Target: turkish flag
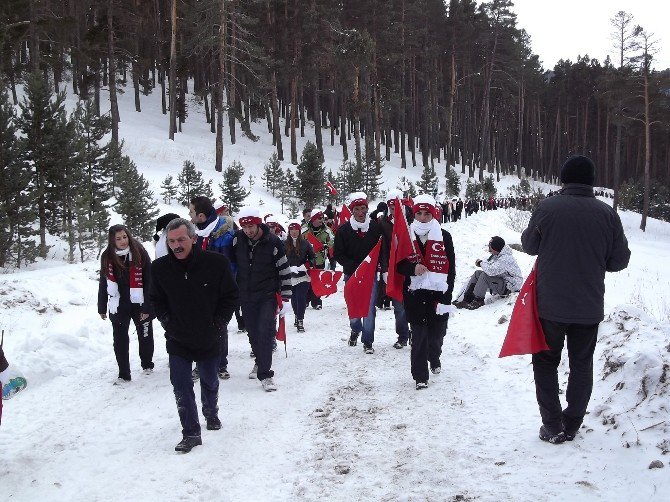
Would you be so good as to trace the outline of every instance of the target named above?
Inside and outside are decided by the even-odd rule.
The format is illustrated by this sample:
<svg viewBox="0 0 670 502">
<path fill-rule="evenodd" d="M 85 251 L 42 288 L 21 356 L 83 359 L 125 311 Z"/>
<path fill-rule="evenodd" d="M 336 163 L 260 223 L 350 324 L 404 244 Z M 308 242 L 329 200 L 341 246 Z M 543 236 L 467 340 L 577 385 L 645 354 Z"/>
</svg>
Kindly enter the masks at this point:
<svg viewBox="0 0 670 502">
<path fill-rule="evenodd" d="M 332 183 L 329 181 L 327 181 L 326 184 L 326 188 L 330 194 L 332 196 L 336 196 L 338 192 L 336 190 Z"/>
<path fill-rule="evenodd" d="M 351 217 L 351 213 L 349 209 L 346 205 L 347 204 L 343 204 L 342 209 L 339 214 L 339 217 L 337 226 L 338 228 L 348 221 L 349 221 Z"/>
<path fill-rule="evenodd" d="M 315 253 L 319 252 L 324 249 L 324 244 L 315 237 L 311 231 L 307 231 L 306 237 L 309 242 L 313 247 Z"/>
<path fill-rule="evenodd" d="M 398 263 L 403 260 L 416 255 L 410 233 L 409 225 L 407 221 L 403 205 L 398 198 L 391 202 L 394 204 L 394 222 L 392 230 L 388 273 L 386 289 L 386 294 L 390 297 L 402 302 L 404 276 L 398 273 L 396 269 Z"/>
<path fill-rule="evenodd" d="M 517 298 L 512 314 L 505 339 L 499 355 L 500 358 L 511 355 L 533 354 L 549 349 L 544 335 L 537 308 L 536 295 L 536 264 L 524 283 Z"/>
<path fill-rule="evenodd" d="M 327 296 L 338 291 L 337 284 L 344 273 L 340 271 L 336 272 L 331 270 L 311 269 L 307 271 L 310 277 L 313 294 L 318 297 Z"/>
<path fill-rule="evenodd" d="M 277 291 L 276 295 L 277 305 L 276 315 L 279 319 L 278 325 L 276 333 L 276 339 L 284 342 L 285 348 L 286 351 L 286 339 L 285 316 L 280 314 L 281 309 L 282 311 L 283 301 L 281 295 Z"/>
<path fill-rule="evenodd" d="M 365 318 L 368 314 L 374 281 L 378 263 L 381 244 L 381 237 L 374 247 L 358 267 L 352 276 L 350 276 L 344 286 L 344 296 L 348 312 L 349 319 L 361 318 Z"/>
</svg>

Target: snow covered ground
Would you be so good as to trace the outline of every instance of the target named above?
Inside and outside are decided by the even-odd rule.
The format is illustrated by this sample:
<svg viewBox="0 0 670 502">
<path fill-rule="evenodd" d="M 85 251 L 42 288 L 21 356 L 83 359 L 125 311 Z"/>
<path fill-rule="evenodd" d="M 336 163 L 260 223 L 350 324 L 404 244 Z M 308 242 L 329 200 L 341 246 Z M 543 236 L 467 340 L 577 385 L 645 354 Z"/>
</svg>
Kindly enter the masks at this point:
<svg viewBox="0 0 670 502">
<path fill-rule="evenodd" d="M 670 311 L 669 286 L 670 224 L 649 220 L 646 234 L 639 230 L 639 214 L 622 212 L 622 220 L 633 252 L 628 270 L 607 276 L 606 311 L 596 355 L 594 392 L 584 426 L 575 441 L 554 447 L 536 438 L 540 423 L 529 356 L 497 359 L 515 298 L 493 300 L 477 311 L 460 312 L 451 319 L 442 354 L 443 374 L 432 375 L 428 390 L 415 392 L 409 368 L 409 349 L 395 350 L 393 311 L 378 311 L 375 355 L 364 355 L 361 346 L 350 347 L 345 343 L 349 332 L 342 292 L 324 300 L 323 311 L 307 310 L 304 334 L 297 334 L 288 318 L 288 358 L 281 349 L 273 357 L 278 393 L 264 393 L 258 381 L 246 378 L 252 366 L 246 335 L 236 333 L 234 320 L 230 325 L 230 380 L 220 382 L 220 431 L 203 431 L 203 445 L 184 456 L 172 450 L 181 437 L 160 326 L 155 323 L 156 369 L 152 375 L 141 374 L 135 336 L 131 329 L 132 384 L 122 388 L 111 385 L 117 375 L 110 324 L 96 314 L 98 263 L 66 265 L 57 245 L 50 259 L 21 271 L 0 275 L 0 328 L 5 330 L 5 354 L 29 379 L 29 388 L 5 404 L 0 432 L 0 490 L 5 501 L 190 500 L 432 500 L 438 501 L 669 500 L 668 452 L 670 448 Z M 161 179 L 180 170 L 183 160 L 191 160 L 218 184 L 221 175 L 213 170 L 214 137 L 194 110 L 174 143 L 167 140 L 167 118 L 158 113 L 157 95 L 144 99 L 142 115 L 135 117 L 129 92 L 120 102 L 126 150 L 150 182 L 157 196 Z M 491 235 L 501 235 L 510 244 L 519 243 L 519 232 L 510 228 L 506 211 L 489 211 L 447 226 L 456 247 L 457 289 L 470 276 Z M 237 159 L 257 181 L 248 200 L 253 203 L 263 199 L 268 212 L 279 213 L 279 204 L 260 187 L 262 168 L 273 150 L 265 134 L 256 144 L 244 138 L 225 148 L 225 165 Z M 401 170 L 396 157 L 384 167 L 386 188 L 393 188 L 401 175 L 418 180 L 421 168 Z M 336 171 L 342 155 L 339 147 L 326 147 L 327 166 Z M 530 272 L 533 258 L 515 251 L 524 274 Z M 508 178 L 498 185 L 501 194 L 519 180 Z M 161 211 L 171 210 L 186 215 L 186 209 L 161 205 Z M 662 460 L 666 468 L 648 469 L 653 460 Z M 564 386 L 568 368 L 564 361 L 560 375 Z"/>
</svg>

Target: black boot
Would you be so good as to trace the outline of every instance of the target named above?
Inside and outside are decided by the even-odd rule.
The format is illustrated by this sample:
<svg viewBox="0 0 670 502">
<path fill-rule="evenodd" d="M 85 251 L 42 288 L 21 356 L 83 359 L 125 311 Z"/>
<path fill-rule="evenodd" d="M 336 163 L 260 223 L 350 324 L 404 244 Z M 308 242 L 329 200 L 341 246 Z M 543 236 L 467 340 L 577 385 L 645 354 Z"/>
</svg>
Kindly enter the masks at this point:
<svg viewBox="0 0 670 502">
<path fill-rule="evenodd" d="M 194 447 L 198 445 L 202 445 L 202 441 L 200 436 L 184 436 L 181 442 L 175 446 L 175 451 L 179 452 L 186 453 L 190 452 Z"/>
<path fill-rule="evenodd" d="M 300 320 L 297 320 L 297 331 L 300 332 L 305 332 L 304 324 L 302 319 L 298 319 Z"/>
</svg>

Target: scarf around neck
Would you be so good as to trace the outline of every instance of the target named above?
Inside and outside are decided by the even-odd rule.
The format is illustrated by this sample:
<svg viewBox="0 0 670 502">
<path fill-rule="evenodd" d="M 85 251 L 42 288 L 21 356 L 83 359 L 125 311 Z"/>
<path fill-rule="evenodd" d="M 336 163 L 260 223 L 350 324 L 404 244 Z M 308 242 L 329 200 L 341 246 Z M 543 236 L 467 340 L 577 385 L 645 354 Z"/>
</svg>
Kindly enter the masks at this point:
<svg viewBox="0 0 670 502">
<path fill-rule="evenodd" d="M 370 223 L 370 219 L 369 214 L 366 214 L 366 218 L 365 218 L 364 222 L 361 223 L 357 221 L 352 217 L 349 221 L 353 230 L 357 232 L 361 232 L 366 233 L 368 232 Z"/>
<path fill-rule="evenodd" d="M 129 264 L 129 275 L 130 297 L 131 303 L 143 305 L 144 301 L 142 268 L 136 267 L 133 263 L 129 247 L 123 250 L 117 250 L 115 251 L 118 256 L 126 256 Z M 107 279 L 107 292 L 109 296 L 108 303 L 108 310 L 110 314 L 117 314 L 120 300 L 120 296 L 117 279 L 114 270 L 113 263 L 109 260 L 106 281 Z"/>
<path fill-rule="evenodd" d="M 430 222 L 422 223 L 416 220 L 409 226 L 414 236 L 414 247 L 418 251 L 422 263 L 428 270 L 424 275 L 411 277 L 409 289 L 414 290 L 422 289 L 442 292 L 446 292 L 448 288 L 447 280 L 449 268 L 449 262 L 447 257 L 442 234 L 441 227 L 437 220 L 433 219 Z M 425 244 L 425 248 L 422 254 L 417 238 Z"/>
</svg>

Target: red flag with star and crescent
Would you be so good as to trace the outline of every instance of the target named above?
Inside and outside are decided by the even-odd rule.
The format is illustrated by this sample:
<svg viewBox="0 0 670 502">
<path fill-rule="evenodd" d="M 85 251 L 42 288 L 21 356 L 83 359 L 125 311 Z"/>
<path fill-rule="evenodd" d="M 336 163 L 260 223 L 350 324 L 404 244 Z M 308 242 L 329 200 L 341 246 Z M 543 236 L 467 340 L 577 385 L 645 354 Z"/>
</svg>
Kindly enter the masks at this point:
<svg viewBox="0 0 670 502">
<path fill-rule="evenodd" d="M 390 297 L 399 301 L 403 301 L 403 290 L 404 276 L 398 273 L 396 269 L 398 263 L 403 260 L 417 255 L 413 242 L 410 236 L 410 230 L 402 203 L 399 199 L 391 201 L 394 205 L 394 220 L 391 238 L 389 264 L 386 290 L 386 294 Z"/>
<path fill-rule="evenodd" d="M 539 316 L 536 297 L 536 263 L 525 281 L 519 293 L 513 309 L 505 339 L 499 355 L 500 358 L 512 355 L 534 354 L 542 351 L 549 350 Z"/>
<path fill-rule="evenodd" d="M 338 228 L 345 224 L 346 222 L 350 220 L 351 216 L 351 212 L 347 206 L 346 204 L 343 204 L 341 211 L 339 212 L 339 216 L 338 220 L 337 225 Z"/>
<path fill-rule="evenodd" d="M 338 291 L 337 284 L 344 273 L 340 271 L 324 270 L 311 268 L 308 272 L 310 278 L 312 290 L 315 296 L 320 297 L 330 295 Z"/>
<path fill-rule="evenodd" d="M 349 319 L 361 318 L 365 318 L 368 314 L 374 281 L 380 254 L 381 238 L 358 267 L 352 276 L 350 276 L 344 286 L 344 296 L 347 307 L 348 315 Z"/>
<path fill-rule="evenodd" d="M 315 253 L 322 251 L 324 247 L 324 243 L 317 239 L 311 231 L 306 232 L 306 238 L 308 241 L 312 246 Z"/>
<path fill-rule="evenodd" d="M 331 181 L 327 181 L 326 184 L 326 188 L 332 197 L 336 196 L 338 192 L 337 191 Z"/>
</svg>

